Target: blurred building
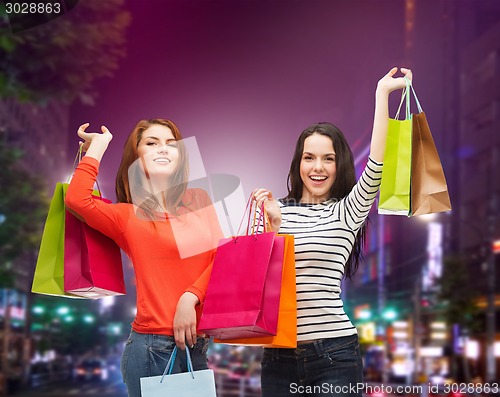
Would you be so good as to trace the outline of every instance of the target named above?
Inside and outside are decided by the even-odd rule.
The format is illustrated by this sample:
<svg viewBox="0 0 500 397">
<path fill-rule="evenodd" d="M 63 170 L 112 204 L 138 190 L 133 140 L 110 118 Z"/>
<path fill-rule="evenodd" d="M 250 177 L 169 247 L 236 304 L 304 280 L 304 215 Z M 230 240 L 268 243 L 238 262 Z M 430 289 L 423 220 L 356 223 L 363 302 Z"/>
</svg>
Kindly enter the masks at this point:
<svg viewBox="0 0 500 397">
<path fill-rule="evenodd" d="M 460 81 L 459 135 L 460 145 L 458 152 L 459 186 L 459 220 L 456 225 L 459 249 L 467 260 L 472 276 L 468 287 L 482 292 L 478 304 L 484 316 L 484 331 L 471 337 L 478 342 L 479 351 L 477 355 L 480 366 L 487 379 L 498 379 L 499 356 L 495 357 L 495 343 L 500 347 L 500 314 L 500 270 L 498 266 L 500 262 L 500 255 L 493 253 L 493 242 L 500 239 L 500 179 L 497 174 L 500 167 L 500 31 L 500 20 L 493 21 L 491 13 L 496 10 L 497 17 L 499 9 L 498 4 L 495 10 L 490 7 L 477 14 L 475 29 L 480 35 L 469 43 L 461 50 L 459 75 Z"/>
<path fill-rule="evenodd" d="M 344 290 L 347 307 L 363 342 L 368 379 L 381 380 L 380 370 L 400 381 L 417 380 L 420 371 L 428 377 L 437 372 L 450 372 L 450 356 L 458 351 L 455 342 L 467 332 L 444 322 L 443 304 L 438 302 L 429 269 L 436 265 L 438 270 L 443 257 L 459 253 L 466 260 L 470 276 L 470 284 L 464 287 L 479 291 L 478 306 L 481 312 L 481 331 L 468 337 L 477 344 L 477 352 L 471 355 L 471 363 L 484 379 L 489 376 L 497 378 L 499 362 L 496 357 L 495 375 L 488 374 L 488 362 L 487 345 L 492 339 L 500 342 L 499 323 L 500 295 L 499 256 L 491 253 L 491 241 L 500 239 L 500 179 L 495 171 L 500 170 L 500 80 L 500 2 L 484 1 L 428 2 L 416 0 L 405 0 L 405 64 L 419 72 L 415 82 L 415 89 L 428 119 L 447 179 L 454 211 L 440 214 L 430 223 L 421 219 L 390 216 L 379 217 L 374 209 L 371 213 L 364 262 L 353 281 L 346 283 Z M 357 164 L 359 170 L 365 164 Z"/>
<path fill-rule="evenodd" d="M 19 149 L 23 152 L 23 156 L 19 163 L 27 172 L 46 181 L 46 194 L 51 195 L 56 182 L 63 180 L 68 176 L 66 149 L 67 145 L 68 117 L 69 113 L 68 106 L 60 103 L 50 102 L 45 105 L 27 104 L 11 98 L 0 101 L 0 123 L 1 137 L 5 142 L 7 146 Z M 2 290 L 3 299 L 0 300 L 1 338 L 1 362 L 3 386 L 5 390 L 6 378 L 11 382 L 19 382 L 22 377 L 27 375 L 31 353 L 30 323 L 31 315 L 31 286 L 36 260 L 36 252 L 26 252 L 9 265 L 14 273 L 14 288 Z M 7 185 L 1 189 L 9 189 Z"/>
</svg>

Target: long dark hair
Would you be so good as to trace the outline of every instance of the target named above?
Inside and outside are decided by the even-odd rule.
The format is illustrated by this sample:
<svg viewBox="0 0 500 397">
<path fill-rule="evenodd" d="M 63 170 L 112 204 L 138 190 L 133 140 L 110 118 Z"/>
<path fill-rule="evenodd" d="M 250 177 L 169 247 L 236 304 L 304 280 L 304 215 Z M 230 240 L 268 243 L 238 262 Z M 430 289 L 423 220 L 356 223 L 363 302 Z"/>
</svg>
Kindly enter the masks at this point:
<svg viewBox="0 0 500 397">
<path fill-rule="evenodd" d="M 297 141 L 287 180 L 288 195 L 283 200 L 285 203 L 300 202 L 302 195 L 304 185 L 300 175 L 300 165 L 304 149 L 304 143 L 307 138 L 313 134 L 317 134 L 329 137 L 332 141 L 335 153 L 336 177 L 334 182 L 330 189 L 329 195 L 328 199 L 341 200 L 349 194 L 356 183 L 356 178 L 353 155 L 349 145 L 346 140 L 344 135 L 339 128 L 332 124 L 327 122 L 322 122 L 310 126 L 301 133 Z M 359 264 L 363 257 L 362 249 L 364 244 L 366 233 L 366 221 L 359 230 L 355 240 L 353 248 L 347 261 L 345 266 L 344 277 L 351 278 L 357 271 Z"/>
</svg>

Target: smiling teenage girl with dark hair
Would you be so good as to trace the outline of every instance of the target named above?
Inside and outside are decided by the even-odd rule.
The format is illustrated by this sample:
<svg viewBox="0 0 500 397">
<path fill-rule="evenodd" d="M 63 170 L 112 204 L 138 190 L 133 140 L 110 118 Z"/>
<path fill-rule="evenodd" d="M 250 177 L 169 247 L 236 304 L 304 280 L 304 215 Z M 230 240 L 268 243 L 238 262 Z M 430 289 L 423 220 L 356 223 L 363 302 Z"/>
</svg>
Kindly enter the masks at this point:
<svg viewBox="0 0 500 397">
<path fill-rule="evenodd" d="M 353 155 L 342 132 L 331 123 L 317 123 L 305 129 L 298 138 L 288 177 L 288 194 L 283 200 L 275 201 L 271 192 L 263 188 L 254 191 L 254 198 L 259 204 L 264 202 L 274 231 L 294 235 L 295 244 L 298 327 L 297 331 L 298 349 L 265 348 L 262 362 L 262 397 L 281 397 L 303 392 L 324 396 L 360 396 L 363 372 L 357 332 L 344 310 L 341 298 L 341 280 L 345 277 L 351 277 L 356 271 L 360 257 L 366 219 L 379 190 L 388 123 L 388 99 L 390 92 L 406 87 L 404 77 L 393 78 L 398 68 L 393 68 L 378 83 L 376 91 L 376 104 L 370 152 L 366 168 L 356 183 Z M 401 72 L 411 81 L 412 75 L 410 70 L 402 68 Z"/>
</svg>

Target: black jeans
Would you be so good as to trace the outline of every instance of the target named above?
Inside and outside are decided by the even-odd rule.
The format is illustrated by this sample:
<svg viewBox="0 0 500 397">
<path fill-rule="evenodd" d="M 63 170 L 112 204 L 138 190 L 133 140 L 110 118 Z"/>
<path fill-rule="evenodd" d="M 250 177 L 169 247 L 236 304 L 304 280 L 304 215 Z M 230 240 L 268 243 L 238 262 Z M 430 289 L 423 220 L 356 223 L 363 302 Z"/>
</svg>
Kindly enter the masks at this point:
<svg viewBox="0 0 500 397">
<path fill-rule="evenodd" d="M 363 385 L 363 366 L 357 334 L 350 336 L 320 340 L 309 344 L 298 345 L 298 349 L 265 348 L 262 363 L 262 397 L 280 397 L 301 395 L 314 396 L 361 397 Z"/>
</svg>

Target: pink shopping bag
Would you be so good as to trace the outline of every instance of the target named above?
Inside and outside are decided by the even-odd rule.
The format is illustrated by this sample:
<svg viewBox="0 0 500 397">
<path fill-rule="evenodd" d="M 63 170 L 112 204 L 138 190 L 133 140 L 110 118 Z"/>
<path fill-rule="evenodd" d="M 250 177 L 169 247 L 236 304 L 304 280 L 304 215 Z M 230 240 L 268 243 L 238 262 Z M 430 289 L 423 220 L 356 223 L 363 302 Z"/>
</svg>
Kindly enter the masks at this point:
<svg viewBox="0 0 500 397">
<path fill-rule="evenodd" d="M 285 242 L 285 238 L 274 233 L 264 231 L 264 233 L 239 236 L 221 240 L 218 246 L 208 287 L 198 330 L 221 340 L 236 338 L 244 338 L 268 335 L 276 335 L 278 320 Z"/>
<path fill-rule="evenodd" d="M 114 241 L 105 235 L 89 226 L 66 209 L 65 220 L 64 255 L 64 290 L 69 293 L 87 298 L 99 298 L 111 295 L 121 295 L 126 294 L 120 249 Z M 103 201 L 111 202 L 109 200 L 102 198 Z"/>
</svg>

